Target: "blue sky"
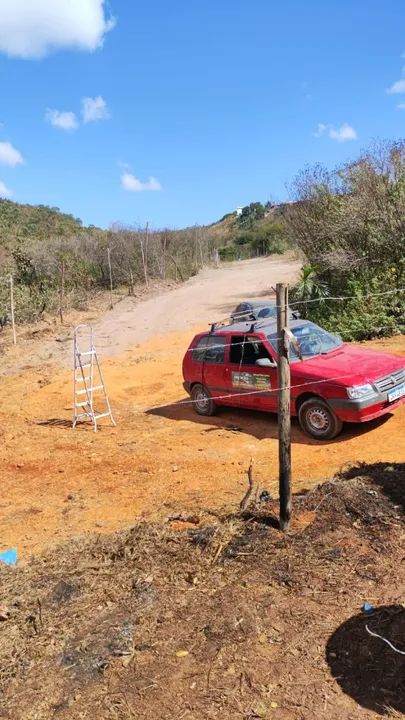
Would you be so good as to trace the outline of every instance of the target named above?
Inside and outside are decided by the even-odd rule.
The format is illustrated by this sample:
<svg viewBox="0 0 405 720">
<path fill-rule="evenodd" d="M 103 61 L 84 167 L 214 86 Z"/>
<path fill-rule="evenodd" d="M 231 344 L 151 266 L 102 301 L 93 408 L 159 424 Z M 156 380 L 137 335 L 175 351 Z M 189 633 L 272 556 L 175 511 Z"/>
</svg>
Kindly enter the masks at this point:
<svg viewBox="0 0 405 720">
<path fill-rule="evenodd" d="M 106 227 L 115 221 L 173 227 L 213 222 L 227 212 L 253 201 L 282 200 L 287 197 L 286 186 L 300 168 L 319 161 L 331 167 L 355 156 L 375 138 L 404 138 L 405 116 L 405 10 L 403 0 L 341 0 L 337 3 L 315 0 L 121 0 L 57 0 L 0 0 L 0 193 L 20 202 L 57 206 L 89 223 Z"/>
</svg>

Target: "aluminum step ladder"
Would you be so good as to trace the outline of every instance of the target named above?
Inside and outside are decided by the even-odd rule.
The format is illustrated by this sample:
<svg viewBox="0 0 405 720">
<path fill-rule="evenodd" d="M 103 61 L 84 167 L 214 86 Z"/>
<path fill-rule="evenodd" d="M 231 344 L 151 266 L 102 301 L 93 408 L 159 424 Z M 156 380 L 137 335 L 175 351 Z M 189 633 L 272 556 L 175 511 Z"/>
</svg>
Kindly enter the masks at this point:
<svg viewBox="0 0 405 720">
<path fill-rule="evenodd" d="M 113 426 L 116 425 L 106 390 L 103 376 L 94 342 L 94 331 L 90 325 L 80 324 L 74 329 L 74 411 L 73 428 L 75 428 L 78 422 L 88 419 L 93 423 L 95 433 L 97 429 L 97 424 L 100 419 L 109 417 Z M 94 405 L 95 401 L 99 405 L 97 410 Z M 99 408 L 101 403 L 103 407 Z"/>
</svg>

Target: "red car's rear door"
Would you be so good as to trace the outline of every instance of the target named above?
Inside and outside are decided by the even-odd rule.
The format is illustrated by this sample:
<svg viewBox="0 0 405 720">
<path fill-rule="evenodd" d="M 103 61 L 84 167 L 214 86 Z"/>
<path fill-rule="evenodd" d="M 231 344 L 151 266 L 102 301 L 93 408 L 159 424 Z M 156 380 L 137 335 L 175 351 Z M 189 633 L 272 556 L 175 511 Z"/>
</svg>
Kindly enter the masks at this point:
<svg viewBox="0 0 405 720">
<path fill-rule="evenodd" d="M 226 345 L 227 339 L 226 335 L 211 335 L 206 337 L 206 344 L 202 367 L 202 383 L 207 388 L 214 399 L 218 398 L 218 404 L 228 404 L 228 397 L 230 389 L 228 379 L 227 366 L 225 361 L 226 353 Z"/>
<path fill-rule="evenodd" d="M 277 389 L 277 367 L 262 367 L 256 364 L 257 360 L 267 358 L 274 363 L 270 352 L 259 336 L 250 335 L 235 335 L 231 337 L 229 357 L 230 380 L 233 392 L 238 395 L 234 403 L 246 408 L 265 410 L 272 412 L 277 411 L 277 393 L 271 391 Z"/>
</svg>

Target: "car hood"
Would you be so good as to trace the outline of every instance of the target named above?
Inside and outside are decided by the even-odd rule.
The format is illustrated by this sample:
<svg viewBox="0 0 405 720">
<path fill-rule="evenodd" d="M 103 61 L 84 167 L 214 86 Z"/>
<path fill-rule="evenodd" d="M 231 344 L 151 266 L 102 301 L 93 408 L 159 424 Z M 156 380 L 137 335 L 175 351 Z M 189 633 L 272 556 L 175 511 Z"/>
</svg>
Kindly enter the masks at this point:
<svg viewBox="0 0 405 720">
<path fill-rule="evenodd" d="M 292 366 L 292 370 L 300 375 L 310 376 L 314 379 L 337 379 L 341 376 L 341 385 L 351 385 L 372 382 L 390 373 L 405 367 L 405 358 L 348 344 L 345 344 L 339 348 L 329 353 L 306 360 L 295 362 Z"/>
</svg>

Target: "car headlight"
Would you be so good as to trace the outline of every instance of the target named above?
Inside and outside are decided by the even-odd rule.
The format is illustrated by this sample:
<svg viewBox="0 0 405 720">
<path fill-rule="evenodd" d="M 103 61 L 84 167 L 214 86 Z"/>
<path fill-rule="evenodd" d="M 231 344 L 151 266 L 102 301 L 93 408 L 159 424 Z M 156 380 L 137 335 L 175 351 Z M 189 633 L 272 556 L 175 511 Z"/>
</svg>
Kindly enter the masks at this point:
<svg viewBox="0 0 405 720">
<path fill-rule="evenodd" d="M 354 386 L 347 388 L 347 393 L 349 398 L 353 400 L 358 400 L 370 395 L 375 394 L 375 390 L 371 384 L 368 383 L 366 384 Z"/>
</svg>

